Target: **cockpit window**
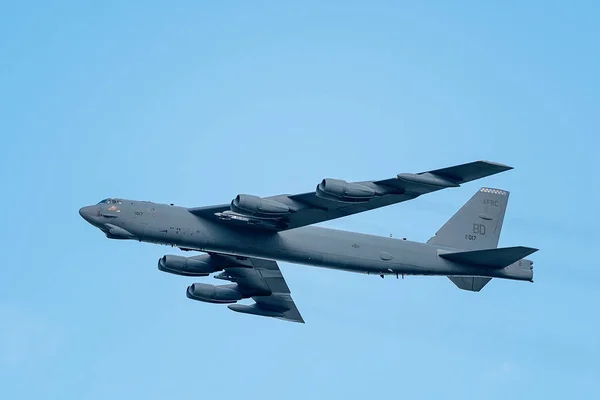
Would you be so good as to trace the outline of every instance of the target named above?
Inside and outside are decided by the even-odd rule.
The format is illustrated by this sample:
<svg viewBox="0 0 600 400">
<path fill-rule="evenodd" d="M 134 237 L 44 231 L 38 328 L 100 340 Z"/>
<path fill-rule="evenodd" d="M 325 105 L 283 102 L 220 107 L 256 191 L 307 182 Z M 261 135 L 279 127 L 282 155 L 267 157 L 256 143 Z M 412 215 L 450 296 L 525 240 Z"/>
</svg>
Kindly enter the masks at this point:
<svg viewBox="0 0 600 400">
<path fill-rule="evenodd" d="M 122 202 L 121 200 L 113 199 L 107 198 L 109 199 L 104 199 L 99 202 L 98 205 L 101 204 L 122 204 Z"/>
</svg>

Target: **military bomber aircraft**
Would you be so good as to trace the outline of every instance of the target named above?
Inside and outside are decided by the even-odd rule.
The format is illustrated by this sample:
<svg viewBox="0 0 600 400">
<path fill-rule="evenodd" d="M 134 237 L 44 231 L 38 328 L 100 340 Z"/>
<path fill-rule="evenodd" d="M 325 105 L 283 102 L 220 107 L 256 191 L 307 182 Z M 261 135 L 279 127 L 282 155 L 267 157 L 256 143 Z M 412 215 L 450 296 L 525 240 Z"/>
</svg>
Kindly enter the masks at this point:
<svg viewBox="0 0 600 400">
<path fill-rule="evenodd" d="M 351 182 L 329 178 L 323 179 L 312 192 L 267 197 L 239 194 L 230 203 L 210 206 L 190 208 L 117 198 L 109 198 L 78 210 L 81 216 L 111 239 L 121 239 L 175 246 L 182 250 L 204 252 L 196 256 L 166 255 L 158 260 L 158 270 L 174 274 L 193 277 L 204 277 L 216 273 L 214 277 L 231 283 L 217 286 L 205 283 L 194 283 L 187 288 L 187 298 L 209 303 L 226 304 L 232 311 L 305 323 L 292 298 L 290 290 L 278 266 L 278 261 L 384 276 L 427 275 L 446 276 L 460 289 L 478 292 L 493 278 L 533 282 L 533 262 L 524 258 L 538 250 L 522 246 L 497 248 L 509 196 L 506 190 L 483 187 L 425 243 L 387 237 L 382 237 L 310 225 L 418 198 L 422 195 L 443 189 L 457 187 L 464 183 L 512 169 L 508 166 L 486 161 L 475 162 L 419 173 L 402 173 L 390 179 L 360 182 Z M 239 304 L 243 299 L 253 299 L 253 304 Z"/>
</svg>

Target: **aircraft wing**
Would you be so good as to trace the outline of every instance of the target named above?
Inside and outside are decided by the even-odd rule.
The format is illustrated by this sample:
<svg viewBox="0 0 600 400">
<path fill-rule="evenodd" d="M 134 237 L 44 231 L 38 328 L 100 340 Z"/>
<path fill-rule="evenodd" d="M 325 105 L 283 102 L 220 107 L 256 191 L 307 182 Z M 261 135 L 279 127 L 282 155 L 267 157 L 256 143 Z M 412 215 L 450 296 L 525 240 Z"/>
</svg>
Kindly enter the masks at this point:
<svg viewBox="0 0 600 400">
<path fill-rule="evenodd" d="M 421 195 L 452 187 L 459 187 L 461 184 L 512 169 L 512 167 L 488 161 L 477 161 L 469 163 L 418 173 L 402 173 L 393 178 L 372 181 L 352 182 L 328 178 L 321 181 L 317 186 L 315 191 L 305 193 L 288 195 L 279 195 L 261 198 L 253 195 L 239 194 L 231 203 L 205 207 L 189 208 L 190 212 L 200 217 L 215 220 L 224 225 L 248 227 L 254 229 L 277 231 L 287 230 L 318 223 L 414 199 Z"/>
<path fill-rule="evenodd" d="M 224 268 L 223 272 L 215 276 L 216 278 L 230 281 L 237 284 L 241 292 L 248 293 L 261 293 L 250 297 L 255 302 L 251 305 L 237 304 L 231 304 L 227 307 L 236 312 L 269 317 L 300 323 L 305 323 L 291 296 L 291 292 L 279 268 L 277 262 L 258 258 L 240 257 L 211 252 L 211 256 L 220 257 L 229 267 Z"/>
</svg>

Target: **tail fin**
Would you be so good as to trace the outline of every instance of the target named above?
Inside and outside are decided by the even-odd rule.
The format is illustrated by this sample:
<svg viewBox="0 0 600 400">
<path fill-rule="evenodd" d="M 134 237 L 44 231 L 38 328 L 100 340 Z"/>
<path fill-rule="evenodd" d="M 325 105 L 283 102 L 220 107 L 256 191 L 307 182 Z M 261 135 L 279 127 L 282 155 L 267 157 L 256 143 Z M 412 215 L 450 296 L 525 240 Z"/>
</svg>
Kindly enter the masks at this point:
<svg viewBox="0 0 600 400">
<path fill-rule="evenodd" d="M 428 243 L 462 250 L 472 251 L 497 248 L 510 193 L 504 190 L 483 187 L 472 196 L 470 200 L 443 225 L 433 237 L 429 239 Z M 492 279 L 487 277 L 473 276 L 450 276 L 448 277 L 459 289 L 478 292 Z M 446 256 L 451 258 L 456 256 Z"/>
<path fill-rule="evenodd" d="M 482 188 L 473 195 L 470 200 L 441 227 L 434 237 L 429 239 L 428 243 L 448 247 L 465 250 L 479 250 L 496 248 L 498 244 L 509 197 L 509 192 L 504 190 L 489 188 Z"/>
</svg>

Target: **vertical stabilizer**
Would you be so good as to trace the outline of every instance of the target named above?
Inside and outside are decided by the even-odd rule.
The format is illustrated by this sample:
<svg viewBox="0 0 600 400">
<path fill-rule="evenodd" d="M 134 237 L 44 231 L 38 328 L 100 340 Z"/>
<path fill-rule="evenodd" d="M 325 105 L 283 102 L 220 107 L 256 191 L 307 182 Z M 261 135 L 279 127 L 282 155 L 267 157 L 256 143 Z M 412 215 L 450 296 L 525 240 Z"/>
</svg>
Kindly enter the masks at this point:
<svg viewBox="0 0 600 400">
<path fill-rule="evenodd" d="M 509 197 L 509 191 L 484 187 L 474 194 L 470 200 L 439 229 L 435 236 L 430 239 L 427 243 L 465 250 L 478 250 L 496 248 L 498 244 Z"/>
</svg>

